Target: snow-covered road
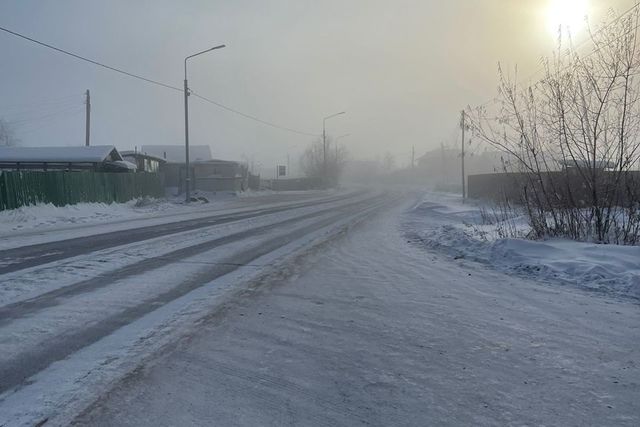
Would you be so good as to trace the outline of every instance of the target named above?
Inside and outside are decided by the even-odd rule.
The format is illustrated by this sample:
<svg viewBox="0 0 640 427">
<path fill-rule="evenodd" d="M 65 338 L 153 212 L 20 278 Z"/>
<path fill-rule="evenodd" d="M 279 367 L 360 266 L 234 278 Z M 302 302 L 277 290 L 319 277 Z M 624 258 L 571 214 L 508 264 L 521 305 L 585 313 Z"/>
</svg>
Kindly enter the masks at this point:
<svg viewBox="0 0 640 427">
<path fill-rule="evenodd" d="M 74 227 L 71 240 L 58 241 L 50 235 L 42 235 L 44 243 L 13 248 L 0 253 L 0 358 L 0 425 L 29 425 L 73 413 L 73 408 L 80 408 L 130 369 L 180 334 L 184 325 L 191 325 L 226 297 L 238 291 L 247 280 L 269 272 L 289 257 L 335 235 L 393 201 L 395 196 L 372 192 L 354 192 L 327 197 L 302 198 L 282 203 L 257 207 L 253 200 L 244 208 L 223 211 L 193 213 L 194 218 L 176 220 L 166 216 L 136 223 L 133 229 L 123 230 L 126 224 L 106 224 L 80 228 L 85 237 L 78 237 Z M 54 236 L 64 235 L 54 230 Z"/>
<path fill-rule="evenodd" d="M 228 300 L 191 328 L 179 341 L 166 343 L 155 359 L 144 362 L 73 421 L 78 425 L 135 426 L 216 425 L 227 426 L 336 425 L 417 426 L 431 425 L 472 426 L 516 425 L 601 426 L 639 426 L 640 418 L 640 310 L 637 301 L 586 291 L 577 287 L 553 286 L 491 270 L 488 266 L 427 249 L 407 236 L 406 211 L 417 202 L 405 197 L 404 202 L 352 228 L 346 234 L 296 258 L 269 275 L 254 279 L 249 291 Z"/>
</svg>

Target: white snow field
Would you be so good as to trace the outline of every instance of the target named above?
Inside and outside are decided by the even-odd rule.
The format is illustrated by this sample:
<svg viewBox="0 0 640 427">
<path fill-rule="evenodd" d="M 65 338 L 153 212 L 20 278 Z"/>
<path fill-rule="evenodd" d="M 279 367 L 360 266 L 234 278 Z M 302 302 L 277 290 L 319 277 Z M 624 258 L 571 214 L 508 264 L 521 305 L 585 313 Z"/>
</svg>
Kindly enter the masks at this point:
<svg viewBox="0 0 640 427">
<path fill-rule="evenodd" d="M 478 207 L 458 203 L 453 196 L 419 193 L 382 195 L 346 192 L 347 198 L 333 199 L 324 194 L 267 195 L 204 205 L 180 206 L 155 214 L 137 213 L 92 224 L 67 224 L 63 219 L 42 230 L 10 231 L 4 248 L 146 226 L 166 227 L 171 221 L 204 218 L 211 213 L 229 215 L 300 201 L 327 200 L 321 205 L 308 205 L 239 219 L 88 252 L 0 274 L 0 377 L 16 383 L 0 394 L 0 426 L 67 425 L 110 426 L 253 425 L 410 425 L 576 425 L 640 425 L 640 311 L 637 299 L 618 284 L 607 284 L 603 292 L 593 292 L 568 277 L 510 269 L 480 256 L 500 239 L 485 241 L 472 234 L 464 223 L 478 215 Z M 550 242 L 514 242 L 516 250 Z M 31 372 L 22 381 L 13 371 Z M 527 253 L 513 253 L 508 257 L 526 259 Z M 630 259 L 628 273 L 639 267 Z"/>
<path fill-rule="evenodd" d="M 575 286 L 598 292 L 636 299 L 640 299 L 640 246 L 605 245 L 572 241 L 565 239 L 550 239 L 542 241 L 497 237 L 496 226 L 483 224 L 480 208 L 487 207 L 473 200 L 463 203 L 459 195 L 440 193 L 427 193 L 405 216 L 405 230 L 411 239 L 430 248 L 440 250 L 456 258 L 480 262 L 502 271 L 549 282 L 554 285 L 563 284 Z M 526 234 L 528 227 L 523 218 L 514 218 L 511 223 L 519 233 Z"/>
</svg>

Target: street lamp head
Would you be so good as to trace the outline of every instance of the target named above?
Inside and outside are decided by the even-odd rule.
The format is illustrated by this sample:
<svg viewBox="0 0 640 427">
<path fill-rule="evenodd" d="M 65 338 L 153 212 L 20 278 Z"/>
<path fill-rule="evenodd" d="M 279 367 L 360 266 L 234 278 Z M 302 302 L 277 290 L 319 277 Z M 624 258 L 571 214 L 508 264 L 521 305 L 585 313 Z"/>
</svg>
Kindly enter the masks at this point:
<svg viewBox="0 0 640 427">
<path fill-rule="evenodd" d="M 223 44 L 221 45 L 215 46 L 211 48 L 198 52 L 185 58 L 185 66 L 187 60 L 192 58 L 214 50 L 220 49 L 225 47 L 227 46 Z"/>
<path fill-rule="evenodd" d="M 347 112 L 343 111 L 338 113 L 325 117 L 324 120 L 327 120 L 334 117 L 344 114 L 347 114 L 345 113 Z"/>
</svg>

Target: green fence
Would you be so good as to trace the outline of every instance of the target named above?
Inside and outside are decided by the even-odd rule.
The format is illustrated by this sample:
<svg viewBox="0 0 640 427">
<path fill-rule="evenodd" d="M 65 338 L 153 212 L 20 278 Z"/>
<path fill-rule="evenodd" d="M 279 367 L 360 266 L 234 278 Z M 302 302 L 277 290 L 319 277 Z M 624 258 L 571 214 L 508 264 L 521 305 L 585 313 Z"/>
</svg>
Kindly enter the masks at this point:
<svg viewBox="0 0 640 427">
<path fill-rule="evenodd" d="M 0 175 L 0 210 L 14 209 L 23 206 L 39 203 L 51 203 L 57 206 L 61 206 L 83 202 L 124 202 L 139 197 L 147 196 L 152 197 L 164 197 L 164 189 L 161 175 L 152 173 L 124 173 L 41 171 L 2 171 Z"/>
</svg>

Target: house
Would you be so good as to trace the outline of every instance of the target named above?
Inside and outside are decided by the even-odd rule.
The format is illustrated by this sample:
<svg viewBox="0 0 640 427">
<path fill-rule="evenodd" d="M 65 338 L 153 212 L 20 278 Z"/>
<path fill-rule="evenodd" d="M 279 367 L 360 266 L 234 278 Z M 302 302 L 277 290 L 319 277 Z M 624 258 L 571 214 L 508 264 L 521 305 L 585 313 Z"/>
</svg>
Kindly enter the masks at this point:
<svg viewBox="0 0 640 427">
<path fill-rule="evenodd" d="M 132 172 L 136 170 L 136 165 L 125 161 L 117 149 L 113 146 L 64 146 L 62 147 L 0 147 L 0 170 L 39 170 L 44 171 L 53 170 L 76 171 L 87 170 L 101 172 Z"/>
<path fill-rule="evenodd" d="M 213 159 L 209 145 L 192 145 L 189 148 L 190 162 L 191 189 L 213 192 L 233 192 L 244 191 L 249 188 L 249 175 L 247 166 L 241 162 L 217 159 Z M 185 147 L 181 145 L 142 145 L 140 152 L 147 156 L 166 161 L 160 164 L 160 170 L 164 176 L 165 187 L 175 188 L 179 192 L 185 191 Z"/>
<path fill-rule="evenodd" d="M 135 151 L 122 151 L 120 153 L 124 159 L 124 160 L 136 165 L 137 167 L 137 172 L 141 172 L 156 173 L 160 172 L 160 168 L 162 164 L 166 163 L 166 160 L 154 156 L 139 152 Z"/>
</svg>

